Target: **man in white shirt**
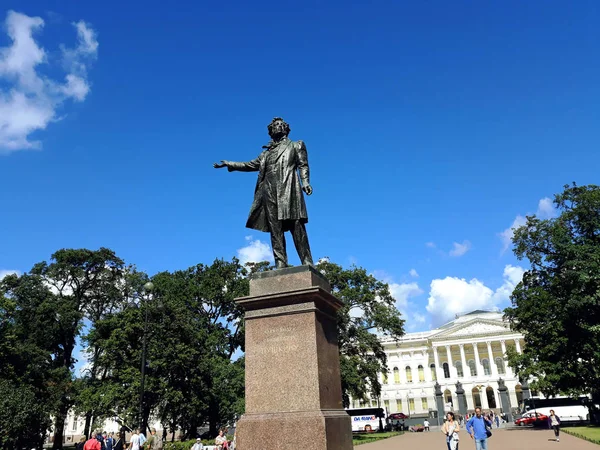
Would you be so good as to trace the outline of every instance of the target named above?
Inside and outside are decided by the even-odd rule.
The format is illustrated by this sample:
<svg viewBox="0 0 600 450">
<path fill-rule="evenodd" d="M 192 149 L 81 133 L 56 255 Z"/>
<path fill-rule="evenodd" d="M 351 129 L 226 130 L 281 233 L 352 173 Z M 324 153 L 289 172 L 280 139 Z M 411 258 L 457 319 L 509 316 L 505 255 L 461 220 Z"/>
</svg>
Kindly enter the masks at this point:
<svg viewBox="0 0 600 450">
<path fill-rule="evenodd" d="M 132 435 L 130 440 L 130 444 L 128 448 L 130 450 L 140 450 L 140 440 L 139 431 L 137 428 Z"/>
<path fill-rule="evenodd" d="M 196 443 L 192 446 L 191 450 L 203 450 L 203 445 L 200 438 L 197 438 Z"/>
<path fill-rule="evenodd" d="M 430 424 L 428 420 L 426 420 L 428 419 L 424 420 L 424 428 L 426 431 L 430 431 Z"/>
</svg>

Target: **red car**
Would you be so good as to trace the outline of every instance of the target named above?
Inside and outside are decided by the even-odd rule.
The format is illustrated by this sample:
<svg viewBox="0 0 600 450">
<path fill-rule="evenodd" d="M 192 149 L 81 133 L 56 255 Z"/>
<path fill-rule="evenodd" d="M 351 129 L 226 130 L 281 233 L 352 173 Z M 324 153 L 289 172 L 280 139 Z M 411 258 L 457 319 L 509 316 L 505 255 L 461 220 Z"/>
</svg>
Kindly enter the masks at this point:
<svg viewBox="0 0 600 450">
<path fill-rule="evenodd" d="M 522 426 L 529 425 L 533 425 L 537 422 L 547 422 L 548 416 L 538 413 L 530 412 L 523 415 L 523 416 L 515 420 L 515 424 Z"/>
</svg>

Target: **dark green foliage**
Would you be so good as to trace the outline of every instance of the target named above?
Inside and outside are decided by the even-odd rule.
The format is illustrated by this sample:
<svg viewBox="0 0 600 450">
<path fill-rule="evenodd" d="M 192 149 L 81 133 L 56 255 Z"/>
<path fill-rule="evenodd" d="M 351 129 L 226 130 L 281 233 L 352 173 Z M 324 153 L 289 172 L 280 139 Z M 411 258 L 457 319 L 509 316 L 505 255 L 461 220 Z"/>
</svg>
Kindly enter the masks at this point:
<svg viewBox="0 0 600 450">
<path fill-rule="evenodd" d="M 593 393 L 598 400 L 600 392 L 600 186 L 565 186 L 564 192 L 555 196 L 554 203 L 560 214 L 557 218 L 543 220 L 534 216 L 528 217 L 526 225 L 516 230 L 513 239 L 515 255 L 520 259 L 527 258 L 531 266 L 511 296 L 512 306 L 504 311 L 513 329 L 524 334 L 526 345 L 521 356 L 511 349 L 509 355 L 510 363 L 521 377 L 536 377 L 532 387 L 548 395 L 563 393 L 574 395 Z"/>
</svg>

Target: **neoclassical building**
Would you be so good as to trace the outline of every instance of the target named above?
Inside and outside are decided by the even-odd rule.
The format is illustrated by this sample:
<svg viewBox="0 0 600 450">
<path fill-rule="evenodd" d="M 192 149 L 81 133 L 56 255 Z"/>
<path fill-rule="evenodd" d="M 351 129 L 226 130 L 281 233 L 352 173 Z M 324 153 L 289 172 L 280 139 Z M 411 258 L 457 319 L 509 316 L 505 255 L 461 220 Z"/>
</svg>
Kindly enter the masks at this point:
<svg viewBox="0 0 600 450">
<path fill-rule="evenodd" d="M 518 407 L 522 401 L 521 385 L 505 361 L 507 347 L 515 347 L 519 353 L 524 343 L 522 335 L 512 331 L 502 317 L 502 313 L 477 310 L 457 317 L 452 321 L 436 329 L 424 332 L 408 333 L 399 341 L 388 338 L 382 340 L 388 359 L 389 373 L 381 375 L 382 388 L 381 405 L 387 408 L 388 413 L 401 412 L 407 414 L 424 415 L 435 409 L 434 384 L 438 381 L 444 394 L 445 410 L 458 410 L 456 383 L 460 381 L 465 392 L 468 410 L 472 411 L 477 406 L 487 409 L 501 409 L 498 391 L 498 378 L 503 378 L 509 391 L 511 408 Z M 377 405 L 377 399 L 372 399 L 372 406 Z M 354 407 L 363 406 L 357 402 L 353 402 Z"/>
</svg>

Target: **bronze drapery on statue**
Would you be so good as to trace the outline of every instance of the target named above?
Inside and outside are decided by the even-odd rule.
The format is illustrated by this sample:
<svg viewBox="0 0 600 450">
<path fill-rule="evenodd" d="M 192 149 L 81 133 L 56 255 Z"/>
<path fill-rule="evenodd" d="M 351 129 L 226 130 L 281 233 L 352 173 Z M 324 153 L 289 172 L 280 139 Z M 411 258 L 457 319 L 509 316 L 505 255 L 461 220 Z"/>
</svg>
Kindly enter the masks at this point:
<svg viewBox="0 0 600 450">
<path fill-rule="evenodd" d="M 298 254 L 303 265 L 314 265 L 305 226 L 308 221 L 308 217 L 303 194 L 311 195 L 312 191 L 306 146 L 303 141 L 293 141 L 288 138 L 290 127 L 282 118 L 275 117 L 268 128 L 271 141 L 262 148 L 266 149 L 256 159 L 246 162 L 236 162 L 224 160 L 214 164 L 215 168 L 227 167 L 229 171 L 259 172 L 253 201 L 247 221 L 246 227 L 270 233 L 274 257 L 277 269 L 287 267 L 287 256 L 284 232 L 291 231 Z"/>
</svg>

